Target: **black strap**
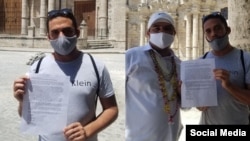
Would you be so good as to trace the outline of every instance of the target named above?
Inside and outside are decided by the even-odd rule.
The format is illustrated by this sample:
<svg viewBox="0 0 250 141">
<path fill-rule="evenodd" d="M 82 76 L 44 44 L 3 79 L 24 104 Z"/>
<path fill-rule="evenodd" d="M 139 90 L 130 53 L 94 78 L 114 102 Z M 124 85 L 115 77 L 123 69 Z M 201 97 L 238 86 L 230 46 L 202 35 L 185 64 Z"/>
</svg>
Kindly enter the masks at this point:
<svg viewBox="0 0 250 141">
<path fill-rule="evenodd" d="M 97 67 L 95 62 L 91 54 L 87 53 L 90 57 L 92 63 L 97 77 L 98 84 L 97 91 L 96 92 L 98 96 L 99 94 L 100 80 L 100 79 Z"/>
<path fill-rule="evenodd" d="M 241 51 L 241 56 L 240 56 L 242 64 L 244 75 L 244 82 L 245 88 L 247 88 L 246 79 L 245 81 L 245 76 L 246 72 L 244 59 L 243 54 L 243 50 L 239 50 Z"/>
<path fill-rule="evenodd" d="M 97 107 L 97 103 L 99 92 L 100 83 L 100 79 L 97 67 L 95 62 L 91 54 L 89 53 L 87 53 L 89 56 L 93 65 L 96 75 L 98 83 L 96 94 L 95 99 L 95 107 Z"/>
<path fill-rule="evenodd" d="M 202 59 L 205 59 L 208 53 L 207 51 L 203 56 Z"/>
<path fill-rule="evenodd" d="M 44 57 L 43 57 L 39 59 L 35 72 L 36 73 L 38 73 L 40 68 L 41 62 L 42 61 Z"/>
<path fill-rule="evenodd" d="M 241 51 L 241 60 L 243 68 L 243 71 L 245 75 L 246 69 L 245 71 L 245 66 L 243 54 L 243 50 L 239 50 Z"/>
</svg>

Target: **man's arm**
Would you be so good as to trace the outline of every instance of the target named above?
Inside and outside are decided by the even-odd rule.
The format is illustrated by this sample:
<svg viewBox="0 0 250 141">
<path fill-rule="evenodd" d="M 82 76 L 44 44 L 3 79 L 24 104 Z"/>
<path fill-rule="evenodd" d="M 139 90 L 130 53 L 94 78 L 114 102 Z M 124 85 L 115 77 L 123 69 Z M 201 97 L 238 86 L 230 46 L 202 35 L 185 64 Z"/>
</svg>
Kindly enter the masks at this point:
<svg viewBox="0 0 250 141">
<path fill-rule="evenodd" d="M 91 122 L 86 125 L 81 124 L 83 123 L 77 122 L 73 123 L 68 126 L 64 129 L 64 134 L 66 139 L 70 141 L 76 140 L 78 141 L 79 140 L 84 141 L 89 138 L 96 134 L 111 124 L 117 118 L 118 114 L 118 109 L 115 97 L 114 95 L 108 98 L 100 98 L 100 101 L 103 108 L 103 110 L 94 121 Z"/>
<path fill-rule="evenodd" d="M 88 124 L 84 127 L 87 138 L 92 136 L 96 134 L 107 127 L 113 122 L 117 119 L 118 115 L 118 109 L 116 99 L 114 94 L 113 96 L 112 96 L 108 98 L 100 98 L 100 100 L 103 110 L 97 117 L 97 119 L 92 122 Z"/>
<path fill-rule="evenodd" d="M 226 87 L 224 88 L 234 97 L 239 101 L 244 104 L 250 105 L 250 84 L 247 85 L 247 89 L 244 89 L 237 86 L 233 85 L 231 83 Z"/>
<path fill-rule="evenodd" d="M 222 87 L 235 98 L 242 103 L 248 105 L 250 105 L 250 84 L 247 84 L 247 88 L 241 88 L 238 86 L 232 84 L 229 79 L 230 75 L 228 71 L 221 69 L 215 69 L 214 71 L 215 79 L 220 80 L 221 82 Z"/>
</svg>

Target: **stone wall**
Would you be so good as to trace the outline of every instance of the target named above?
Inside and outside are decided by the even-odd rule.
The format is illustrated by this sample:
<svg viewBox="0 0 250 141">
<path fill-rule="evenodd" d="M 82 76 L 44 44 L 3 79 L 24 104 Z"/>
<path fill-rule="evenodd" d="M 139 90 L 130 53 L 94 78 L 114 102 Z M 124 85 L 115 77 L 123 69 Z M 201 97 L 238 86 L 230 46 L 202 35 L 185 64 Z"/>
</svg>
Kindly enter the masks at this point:
<svg viewBox="0 0 250 141">
<path fill-rule="evenodd" d="M 249 37 L 250 39 L 250 16 L 249 18 L 250 1 L 244 0 L 179 0 L 181 1 L 173 0 L 107 0 L 108 6 L 108 14 L 107 25 L 109 38 L 107 39 L 112 43 L 115 48 L 125 49 L 141 45 L 147 43 L 147 39 L 145 35 L 147 22 L 150 15 L 154 12 L 160 10 L 171 12 L 171 14 L 174 18 L 176 23 L 177 35 L 173 46 L 172 47 L 178 56 L 182 59 L 187 59 L 189 57 L 193 59 L 201 55 L 210 49 L 204 39 L 201 22 L 202 16 L 214 11 L 220 11 L 221 8 L 228 7 L 229 11 L 229 24 L 232 30 L 230 37 L 232 44 L 244 49 L 250 48 Z M 28 29 L 34 29 L 33 31 L 29 30 L 29 34 L 25 37 L 20 38 L 8 36 L 4 37 L 0 37 L 0 41 L 4 42 L 5 46 L 15 46 L 42 47 L 44 43 L 43 43 L 45 36 L 41 35 L 40 22 L 40 11 L 41 1 L 28 0 L 30 9 L 28 9 L 29 17 L 34 17 L 29 20 L 29 25 Z M 192 28 L 189 34 L 187 28 L 188 24 L 186 19 L 189 14 L 193 18 L 198 16 L 198 21 L 192 20 L 190 25 Z M 74 1 L 68 0 L 62 1 L 62 8 L 65 7 L 74 8 Z M 101 7 L 101 0 L 96 0 L 97 6 Z M 54 8 L 58 8 L 59 3 L 57 1 Z M 84 48 L 85 44 L 80 47 Z M 37 42 L 33 40 L 37 38 Z M 186 41 L 192 42 L 190 44 Z M 196 35 L 193 35 L 194 31 Z M 189 49 L 186 47 L 192 47 Z"/>
<path fill-rule="evenodd" d="M 48 38 L 31 38 L 27 37 L 13 36 L 9 36 L 7 37 L 0 37 L 1 47 L 12 47 L 29 48 L 46 48 L 50 47 L 50 45 L 47 39 Z"/>
<path fill-rule="evenodd" d="M 250 51 L 250 9 L 250 1 L 244 0 L 229 0 L 228 3 L 228 7 L 229 17 L 228 21 L 231 28 L 230 40 L 232 45 L 245 50 L 248 51 Z"/>
<path fill-rule="evenodd" d="M 126 0 L 112 0 L 112 2 L 110 2 L 111 14 L 109 15 L 111 19 L 110 27 L 109 40 L 113 43 L 115 48 L 125 49 L 126 45 Z"/>
</svg>

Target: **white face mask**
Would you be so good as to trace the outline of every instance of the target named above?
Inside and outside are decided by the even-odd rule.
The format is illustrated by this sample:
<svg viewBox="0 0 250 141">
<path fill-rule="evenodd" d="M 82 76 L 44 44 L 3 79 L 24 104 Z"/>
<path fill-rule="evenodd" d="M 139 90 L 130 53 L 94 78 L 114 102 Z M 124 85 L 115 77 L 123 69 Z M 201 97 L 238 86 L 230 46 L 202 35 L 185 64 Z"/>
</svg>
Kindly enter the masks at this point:
<svg viewBox="0 0 250 141">
<path fill-rule="evenodd" d="M 63 36 L 59 36 L 58 38 L 54 40 L 50 40 L 50 43 L 53 48 L 54 48 L 55 52 L 56 52 L 61 55 L 67 55 L 73 51 L 73 50 L 76 46 L 77 40 L 77 36 L 75 35 L 76 36 L 69 37 Z"/>
<path fill-rule="evenodd" d="M 173 43 L 174 39 L 174 35 L 169 34 L 161 32 L 159 33 L 151 33 L 150 36 L 150 42 L 158 47 L 162 49 L 169 47 L 171 47 L 169 46 Z"/>
</svg>

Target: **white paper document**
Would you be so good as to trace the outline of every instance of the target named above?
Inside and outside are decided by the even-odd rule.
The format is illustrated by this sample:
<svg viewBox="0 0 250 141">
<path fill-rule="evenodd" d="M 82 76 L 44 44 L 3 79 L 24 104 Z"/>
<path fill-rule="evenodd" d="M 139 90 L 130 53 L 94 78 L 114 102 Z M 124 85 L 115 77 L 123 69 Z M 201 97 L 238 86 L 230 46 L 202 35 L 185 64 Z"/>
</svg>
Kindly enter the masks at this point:
<svg viewBox="0 0 250 141">
<path fill-rule="evenodd" d="M 216 81 L 213 74 L 213 69 L 215 69 L 215 63 L 214 59 L 202 59 L 198 60 L 184 61 L 181 64 L 181 79 L 182 83 L 181 90 L 181 103 L 182 107 L 190 107 L 209 106 L 215 106 L 218 104 L 217 101 L 217 96 Z"/>
<path fill-rule="evenodd" d="M 56 76 L 40 74 L 29 74 L 30 80 L 27 81 L 26 86 L 26 92 L 24 96 L 22 111 L 21 126 L 21 131 L 24 133 L 39 135 L 45 135 L 49 134 L 62 133 L 64 128 L 66 127 L 67 121 L 67 111 L 69 95 L 68 91 L 69 89 L 69 77 L 61 76 Z"/>
</svg>

